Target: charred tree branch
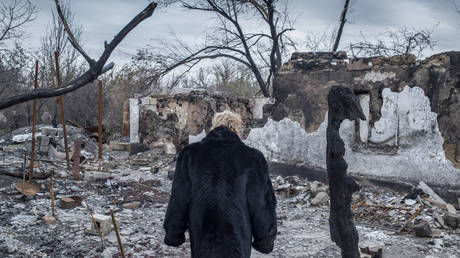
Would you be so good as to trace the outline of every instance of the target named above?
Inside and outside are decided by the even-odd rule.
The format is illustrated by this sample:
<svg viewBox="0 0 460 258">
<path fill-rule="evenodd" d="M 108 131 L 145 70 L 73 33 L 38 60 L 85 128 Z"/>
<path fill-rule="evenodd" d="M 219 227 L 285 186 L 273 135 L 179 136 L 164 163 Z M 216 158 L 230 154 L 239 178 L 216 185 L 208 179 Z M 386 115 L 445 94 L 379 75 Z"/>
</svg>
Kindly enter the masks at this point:
<svg viewBox="0 0 460 258">
<path fill-rule="evenodd" d="M 345 4 L 343 10 L 341 14 L 340 25 L 337 35 L 334 45 L 333 50 L 334 52 L 337 51 L 338 47 L 341 37 L 343 30 L 344 25 L 346 22 L 346 15 L 348 8 L 348 7 L 350 0 L 345 0 Z"/>
<path fill-rule="evenodd" d="M 53 97 L 62 95 L 78 89 L 92 82 L 100 75 L 113 68 L 113 63 L 106 65 L 105 64 L 113 51 L 121 41 L 125 38 L 128 33 L 144 20 L 152 15 L 157 5 L 156 3 L 150 3 L 147 7 L 130 21 L 114 38 L 109 44 L 105 44 L 105 48 L 103 53 L 101 56 L 87 71 L 77 78 L 73 80 L 67 85 L 61 88 L 49 89 L 36 89 L 27 93 L 6 98 L 0 101 L 0 110 L 28 101 L 36 99 Z"/>
</svg>

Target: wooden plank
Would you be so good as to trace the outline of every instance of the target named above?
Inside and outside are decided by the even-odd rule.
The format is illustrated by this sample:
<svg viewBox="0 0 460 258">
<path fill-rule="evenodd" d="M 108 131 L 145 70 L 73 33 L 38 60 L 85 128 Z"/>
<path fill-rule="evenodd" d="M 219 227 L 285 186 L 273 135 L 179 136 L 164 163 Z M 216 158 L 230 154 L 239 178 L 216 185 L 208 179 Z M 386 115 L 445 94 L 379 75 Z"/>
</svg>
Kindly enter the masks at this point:
<svg viewBox="0 0 460 258">
<path fill-rule="evenodd" d="M 29 181 L 32 181 L 33 177 L 34 162 L 35 152 L 35 141 L 36 121 L 37 105 L 37 101 L 35 98 L 33 101 L 33 117 L 32 134 L 31 155 L 29 167 Z M 35 70 L 34 85 L 34 89 L 38 89 L 38 60 L 36 60 L 35 65 Z"/>
</svg>

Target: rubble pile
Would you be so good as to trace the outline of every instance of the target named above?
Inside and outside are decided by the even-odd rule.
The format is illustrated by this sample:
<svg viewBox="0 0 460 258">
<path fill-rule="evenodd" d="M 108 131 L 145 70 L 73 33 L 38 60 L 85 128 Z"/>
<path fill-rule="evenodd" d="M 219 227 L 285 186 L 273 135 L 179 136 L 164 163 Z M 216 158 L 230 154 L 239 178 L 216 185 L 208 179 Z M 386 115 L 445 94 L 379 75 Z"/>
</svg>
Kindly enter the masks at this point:
<svg viewBox="0 0 460 258">
<path fill-rule="evenodd" d="M 47 125 L 38 125 L 35 134 L 36 146 L 36 155 L 45 158 L 53 160 L 61 160 L 65 159 L 65 152 L 63 132 L 62 126 L 54 127 Z M 31 149 L 32 131 L 32 127 L 22 127 L 0 137 L 0 145 L 3 150 L 14 150 L 20 149 L 26 151 Z M 82 128 L 67 125 L 66 128 L 68 144 L 69 148 L 72 150 L 77 139 L 81 140 L 84 144 L 84 147 L 80 154 L 86 158 L 94 158 L 98 150 L 97 141 L 86 134 Z"/>
<path fill-rule="evenodd" d="M 67 170 L 63 162 L 36 161 L 43 171 L 54 170 L 53 185 L 55 204 L 55 217 L 52 216 L 50 178 L 36 179 L 32 183 L 37 189 L 26 195 L 21 194 L 22 178 L 0 173 L 0 257 L 121 257 L 117 239 L 110 216 L 110 209 L 114 212 L 126 256 L 131 257 L 190 257 L 189 240 L 180 248 L 169 247 L 163 244 L 164 233 L 162 225 L 171 187 L 176 155 L 168 155 L 161 147 L 132 155 L 127 151 L 114 151 L 105 149 L 102 161 L 90 156 L 80 166 L 80 180 L 72 180 L 72 172 Z M 361 205 L 355 210 L 361 250 L 369 254 L 380 249 L 386 257 L 460 257 L 460 229 L 449 226 L 458 223 L 458 212 L 448 213 L 447 208 L 437 208 L 425 193 L 407 197 L 407 193 L 392 192 L 378 187 L 364 186 L 354 199 L 354 205 L 364 202 L 369 205 L 396 206 L 410 209 L 404 213 L 399 211 L 386 217 L 382 216 L 374 223 L 360 222 L 362 218 L 372 216 L 375 210 Z M 272 182 L 277 196 L 278 234 L 273 253 L 267 256 L 254 251 L 251 257 L 340 257 L 340 250 L 330 241 L 329 230 L 328 185 L 293 176 L 285 177 L 272 175 Z M 13 150 L 11 145 L 3 145 L 10 151 L 2 151 L 1 167 L 21 167 L 24 162 L 23 152 Z M 409 215 L 421 205 L 427 206 L 401 234 L 398 229 L 389 226 L 395 219 L 400 225 L 406 222 Z M 439 230 L 438 234 L 427 237 L 415 237 L 413 227 L 422 221 L 426 221 L 432 231 Z M 365 209 L 370 215 L 362 215 Z M 98 225 L 100 232 L 94 225 Z"/>
</svg>

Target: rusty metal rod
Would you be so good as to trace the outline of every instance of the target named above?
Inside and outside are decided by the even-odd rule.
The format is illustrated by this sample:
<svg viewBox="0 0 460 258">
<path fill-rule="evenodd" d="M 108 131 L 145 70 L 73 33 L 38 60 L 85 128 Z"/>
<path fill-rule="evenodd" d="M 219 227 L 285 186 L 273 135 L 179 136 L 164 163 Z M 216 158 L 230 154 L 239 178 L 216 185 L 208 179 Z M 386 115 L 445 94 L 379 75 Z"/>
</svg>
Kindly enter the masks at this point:
<svg viewBox="0 0 460 258">
<path fill-rule="evenodd" d="M 32 181 L 33 177 L 34 162 L 35 152 L 35 138 L 36 122 L 37 102 L 36 98 L 33 102 L 33 108 L 32 137 L 31 156 L 30 160 L 29 169 L 29 181 Z M 38 89 L 38 60 L 36 60 L 35 65 L 35 70 L 34 85 L 34 89 Z"/>
<path fill-rule="evenodd" d="M 52 169 L 50 176 L 50 196 L 51 202 L 52 216 L 55 217 L 55 212 L 54 195 L 54 187 L 53 180 L 54 172 Z"/>
<path fill-rule="evenodd" d="M 78 180 L 79 179 L 80 163 L 80 154 L 82 141 L 79 138 L 75 140 L 75 143 L 73 155 L 73 176 L 74 180 Z"/>
<path fill-rule="evenodd" d="M 361 206 L 368 207 L 372 207 L 384 209 L 384 208 L 387 209 L 391 209 L 406 210 L 410 211 L 414 210 L 411 208 L 401 207 L 393 206 L 389 206 L 374 204 L 365 204 L 367 203 L 360 205 Z"/>
<path fill-rule="evenodd" d="M 421 206 L 409 219 L 401 228 L 399 232 L 402 232 L 410 223 L 414 218 L 415 220 L 415 217 L 419 215 L 425 207 L 423 204 Z"/>
<path fill-rule="evenodd" d="M 59 98 L 62 125 L 64 138 L 65 152 L 66 156 L 67 168 L 70 172 L 71 169 L 70 164 L 67 139 L 66 124 L 64 112 L 63 96 L 61 95 Z M 62 87 L 62 83 L 60 75 L 59 62 L 59 54 L 56 50 L 55 53 L 55 61 L 56 69 L 57 83 L 58 87 Z"/>
<path fill-rule="evenodd" d="M 366 201 L 362 201 L 358 203 L 357 203 L 352 206 L 352 211 L 359 207 L 360 207 L 365 204 Z"/>
<path fill-rule="evenodd" d="M 118 227 L 115 219 L 114 214 L 112 209 L 110 209 L 110 211 L 114 227 L 119 245 L 119 246 L 121 253 L 122 258 L 125 258 L 125 256 L 122 243 L 118 229 Z"/>
<path fill-rule="evenodd" d="M 100 228 L 97 224 L 94 218 L 93 214 L 90 209 L 86 199 L 84 201 L 87 209 L 89 213 L 93 223 L 93 226 L 97 229 L 99 236 L 101 240 L 101 242 L 102 252 L 104 249 L 104 242 L 102 233 Z"/>
<path fill-rule="evenodd" d="M 98 80 L 98 96 L 99 94 L 98 103 L 98 118 L 99 116 L 98 123 L 98 137 L 99 155 L 99 159 L 102 159 L 102 114 L 102 81 L 100 80 Z"/>
</svg>

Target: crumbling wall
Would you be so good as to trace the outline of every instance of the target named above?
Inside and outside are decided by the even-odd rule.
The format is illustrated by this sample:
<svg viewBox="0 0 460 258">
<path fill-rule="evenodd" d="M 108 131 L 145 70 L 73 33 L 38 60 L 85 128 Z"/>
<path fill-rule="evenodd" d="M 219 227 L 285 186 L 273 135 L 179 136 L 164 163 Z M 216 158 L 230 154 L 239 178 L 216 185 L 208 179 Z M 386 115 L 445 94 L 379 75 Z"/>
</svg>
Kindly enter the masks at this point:
<svg viewBox="0 0 460 258">
<path fill-rule="evenodd" d="M 189 93 L 183 93 L 172 95 L 155 95 L 137 99 L 130 100 L 136 107 L 130 106 L 131 128 L 131 139 L 135 139 L 137 134 L 141 143 L 151 147 L 168 142 L 173 144 L 179 150 L 188 143 L 189 135 L 198 135 L 204 131 L 208 133 L 212 124 L 212 119 L 215 113 L 227 110 L 238 113 L 241 117 L 245 128 L 243 137 L 246 137 L 250 129 L 258 125 L 263 125 L 266 118 L 263 113 L 263 104 L 271 101 L 268 99 L 258 99 L 240 98 L 215 95 L 210 95 L 202 91 L 193 91 Z M 139 129 L 135 128 L 136 119 L 138 119 Z M 139 113 L 133 113 L 137 106 Z"/>
<path fill-rule="evenodd" d="M 389 58 L 384 57 L 349 59 L 343 51 L 334 53 L 294 53 L 290 61 L 283 66 L 280 73 L 275 77 L 273 94 L 276 100 L 273 110 L 272 116 L 275 121 L 279 121 L 286 117 L 299 123 L 301 127 L 310 133 L 317 131 L 324 119 L 327 109 L 327 94 L 332 86 L 339 84 L 353 89 L 367 105 L 367 110 L 369 121 L 362 125 L 360 129 L 356 129 L 361 135 L 358 139 L 358 143 L 364 143 L 364 147 L 374 152 L 381 152 L 391 154 L 398 151 L 400 141 L 404 141 L 404 136 L 392 130 L 399 130 L 397 117 L 393 113 L 397 112 L 398 107 L 397 103 L 388 103 L 383 110 L 385 100 L 384 91 L 390 95 L 403 91 L 405 86 L 414 87 L 420 87 L 429 101 L 431 111 L 435 113 L 438 127 L 444 141 L 441 143 L 446 156 L 454 165 L 460 168 L 460 64 L 460 52 L 451 52 L 435 55 L 422 61 L 418 61 L 411 55 L 396 56 Z M 368 132 L 362 128 L 367 126 Z M 393 140 L 389 139 L 393 135 Z"/>
<path fill-rule="evenodd" d="M 365 148 L 361 146 L 356 147 L 356 138 L 361 136 L 356 130 L 360 125 L 347 120 L 342 123 L 340 134 L 345 144 L 346 153 L 344 157 L 348 165 L 348 170 L 351 174 L 368 176 L 385 180 L 400 180 L 415 183 L 422 180 L 430 184 L 442 186 L 446 185 L 453 186 L 459 186 L 460 170 L 455 168 L 451 161 L 447 160 L 443 148 L 443 139 L 438 128 L 437 117 L 436 113 L 430 111 L 430 102 L 420 87 L 411 88 L 407 86 L 399 93 L 395 93 L 385 88 L 382 95 L 385 100 L 382 107 L 382 118 L 390 114 L 384 111 L 389 110 L 396 104 L 399 108 L 395 114 L 399 122 L 395 130 L 399 135 L 400 140 L 390 153 L 386 148 Z M 268 160 L 295 165 L 303 165 L 325 171 L 326 167 L 326 138 L 327 114 L 317 130 L 309 134 L 297 123 L 286 117 L 278 122 L 270 119 L 263 128 L 253 129 L 245 140 L 247 144 L 262 151 Z M 394 124 L 384 121 L 378 128 L 385 132 L 388 128 L 393 128 Z M 380 124 L 382 119 L 379 119 L 375 124 Z"/>
</svg>

